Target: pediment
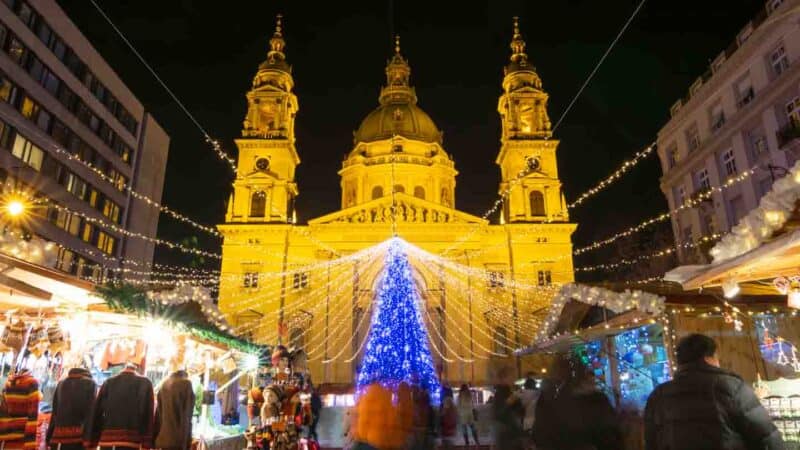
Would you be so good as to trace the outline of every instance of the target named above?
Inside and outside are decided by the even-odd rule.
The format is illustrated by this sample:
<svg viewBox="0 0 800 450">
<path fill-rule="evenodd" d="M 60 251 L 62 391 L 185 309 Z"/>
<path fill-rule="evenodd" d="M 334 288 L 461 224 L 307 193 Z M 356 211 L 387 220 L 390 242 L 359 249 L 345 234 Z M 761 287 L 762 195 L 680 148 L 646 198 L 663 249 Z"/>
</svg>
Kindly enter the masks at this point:
<svg viewBox="0 0 800 450">
<path fill-rule="evenodd" d="M 404 223 L 439 223 L 466 224 L 470 223 L 479 224 L 488 224 L 488 220 L 435 203 L 431 202 L 403 193 L 398 193 L 394 196 L 396 207 L 396 221 Z M 380 198 L 317 218 L 309 221 L 309 225 L 358 223 L 392 223 L 392 195 Z"/>
</svg>

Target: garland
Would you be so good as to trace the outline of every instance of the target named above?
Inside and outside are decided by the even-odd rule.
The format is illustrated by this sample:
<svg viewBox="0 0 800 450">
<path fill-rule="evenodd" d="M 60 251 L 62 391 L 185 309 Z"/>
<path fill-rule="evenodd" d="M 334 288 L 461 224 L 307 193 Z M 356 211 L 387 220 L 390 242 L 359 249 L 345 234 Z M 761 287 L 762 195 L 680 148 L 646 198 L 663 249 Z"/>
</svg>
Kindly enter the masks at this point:
<svg viewBox="0 0 800 450">
<path fill-rule="evenodd" d="M 759 206 L 751 211 L 726 235 L 710 251 L 714 264 L 720 263 L 748 252 L 758 247 L 773 236 L 773 234 L 782 228 L 792 215 L 796 207 L 796 203 L 800 198 L 800 160 L 789 171 L 787 175 L 773 183 L 771 190 L 760 199 Z"/>
<path fill-rule="evenodd" d="M 536 341 L 540 342 L 551 338 L 564 307 L 568 301 L 573 300 L 587 304 L 603 307 L 615 313 L 621 313 L 625 311 L 636 309 L 653 315 L 657 315 L 664 311 L 665 297 L 643 291 L 633 290 L 626 290 L 622 293 L 594 286 L 590 286 L 573 283 L 564 284 L 553 300 L 547 317 L 543 326 L 537 334 Z"/>
<path fill-rule="evenodd" d="M 151 299 L 145 291 L 127 283 L 119 284 L 110 283 L 96 288 L 97 294 L 103 298 L 110 309 L 116 312 L 134 314 L 140 317 L 155 317 L 163 319 L 172 325 L 185 330 L 191 334 L 202 339 L 221 344 L 233 349 L 252 354 L 261 354 L 266 353 L 268 349 L 264 346 L 254 344 L 222 330 L 209 321 L 202 309 L 202 305 L 194 301 L 189 301 L 177 304 L 167 304 Z"/>
</svg>

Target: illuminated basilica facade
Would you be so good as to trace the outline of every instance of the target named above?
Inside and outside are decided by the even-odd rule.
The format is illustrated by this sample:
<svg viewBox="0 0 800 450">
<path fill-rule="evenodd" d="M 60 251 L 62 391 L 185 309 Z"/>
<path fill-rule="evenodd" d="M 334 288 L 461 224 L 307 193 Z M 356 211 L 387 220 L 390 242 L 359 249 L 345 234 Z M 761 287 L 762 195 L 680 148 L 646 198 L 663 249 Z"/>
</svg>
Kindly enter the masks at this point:
<svg viewBox="0 0 800 450">
<path fill-rule="evenodd" d="M 387 83 L 380 90 L 377 109 L 367 114 L 355 132 L 353 146 L 340 167 L 341 206 L 338 210 L 300 225 L 294 219 L 294 199 L 303 191 L 294 178 L 301 159 L 295 140 L 294 126 L 299 106 L 279 20 L 266 61 L 260 65 L 247 96 L 248 108 L 238 145 L 238 170 L 224 221 L 218 228 L 224 236 L 219 307 L 231 324 L 257 341 L 306 348 L 316 384 L 351 384 L 359 362 L 382 259 L 363 251 L 396 236 L 453 264 L 410 257 L 424 306 L 424 317 L 441 377 L 452 382 L 488 383 L 491 378 L 490 368 L 515 359 L 502 356 L 532 340 L 537 318 L 556 285 L 573 280 L 571 236 L 577 225 L 570 223 L 557 170 L 556 152 L 559 141 L 551 137 L 551 127 L 546 108 L 548 97 L 526 51 L 516 22 L 498 106 L 503 129 L 496 161 L 502 175 L 499 193 L 509 193 L 500 211 L 482 218 L 455 209 L 456 166 L 433 119 L 420 108 L 411 80 L 411 68 L 397 43 L 385 70 Z M 534 368 L 523 360 L 519 364 L 523 373 Z"/>
</svg>

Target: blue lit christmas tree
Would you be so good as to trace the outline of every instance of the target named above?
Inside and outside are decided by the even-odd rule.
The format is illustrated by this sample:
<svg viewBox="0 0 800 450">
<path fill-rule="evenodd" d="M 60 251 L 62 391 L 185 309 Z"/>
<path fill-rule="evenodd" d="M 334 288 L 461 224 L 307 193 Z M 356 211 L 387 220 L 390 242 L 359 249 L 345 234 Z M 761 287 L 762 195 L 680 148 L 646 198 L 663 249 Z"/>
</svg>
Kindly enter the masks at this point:
<svg viewBox="0 0 800 450">
<path fill-rule="evenodd" d="M 374 304 L 371 325 L 367 339 L 365 352 L 356 382 L 359 393 L 368 385 L 376 382 L 393 389 L 402 382 L 418 386 L 428 391 L 433 403 L 438 403 L 441 388 L 428 345 L 428 338 L 420 308 L 420 297 L 413 280 L 411 267 L 403 248 L 403 241 L 395 237 L 390 243 Z"/>
</svg>

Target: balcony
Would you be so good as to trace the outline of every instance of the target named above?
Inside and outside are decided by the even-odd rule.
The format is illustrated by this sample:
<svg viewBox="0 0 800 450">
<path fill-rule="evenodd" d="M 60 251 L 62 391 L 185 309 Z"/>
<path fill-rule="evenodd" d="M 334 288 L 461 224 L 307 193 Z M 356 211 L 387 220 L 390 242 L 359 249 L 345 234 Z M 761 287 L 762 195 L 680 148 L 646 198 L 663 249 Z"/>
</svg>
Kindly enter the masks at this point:
<svg viewBox="0 0 800 450">
<path fill-rule="evenodd" d="M 777 131 L 777 135 L 779 147 L 780 148 L 787 146 L 794 141 L 800 138 L 800 122 L 790 121 L 791 122 L 781 128 Z"/>
<path fill-rule="evenodd" d="M 740 109 L 752 102 L 755 97 L 755 93 L 752 87 L 745 91 L 737 102 L 737 107 Z"/>
<path fill-rule="evenodd" d="M 709 194 L 712 188 L 708 187 L 701 187 L 696 190 L 690 195 L 690 203 L 695 204 L 698 202 L 708 202 L 709 204 L 713 204 L 713 200 Z"/>
</svg>

